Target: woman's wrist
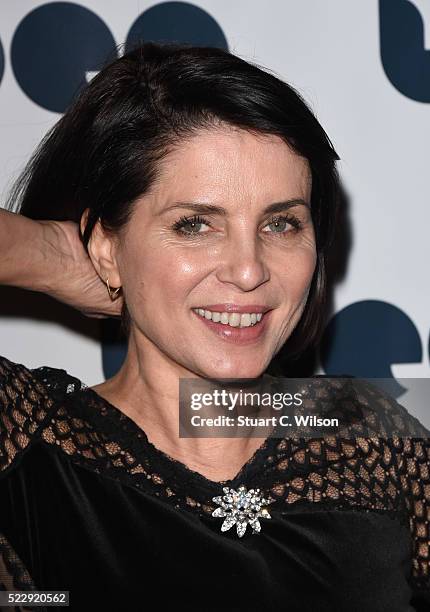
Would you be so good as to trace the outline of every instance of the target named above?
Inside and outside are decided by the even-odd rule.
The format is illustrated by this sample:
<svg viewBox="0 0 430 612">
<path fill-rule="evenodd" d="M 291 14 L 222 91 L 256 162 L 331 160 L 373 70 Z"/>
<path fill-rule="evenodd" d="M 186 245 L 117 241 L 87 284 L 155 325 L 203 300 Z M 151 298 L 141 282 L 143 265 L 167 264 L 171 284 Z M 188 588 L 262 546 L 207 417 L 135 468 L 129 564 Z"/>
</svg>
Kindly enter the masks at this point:
<svg viewBox="0 0 430 612">
<path fill-rule="evenodd" d="M 80 239 L 79 225 L 73 221 L 33 220 L 19 214 L 0 209 L 0 285 L 8 285 L 48 294 L 55 299 L 71 306 L 86 316 L 95 318 L 120 317 L 123 303 L 122 296 L 114 301 L 110 299 L 104 283 L 97 273 Z"/>
<path fill-rule="evenodd" d="M 22 215 L 4 210 L 0 208 L 0 285 L 7 285 L 40 292 L 49 292 L 56 276 L 60 271 L 60 264 L 55 247 L 55 230 L 50 221 L 40 221 L 31 219 Z"/>
</svg>

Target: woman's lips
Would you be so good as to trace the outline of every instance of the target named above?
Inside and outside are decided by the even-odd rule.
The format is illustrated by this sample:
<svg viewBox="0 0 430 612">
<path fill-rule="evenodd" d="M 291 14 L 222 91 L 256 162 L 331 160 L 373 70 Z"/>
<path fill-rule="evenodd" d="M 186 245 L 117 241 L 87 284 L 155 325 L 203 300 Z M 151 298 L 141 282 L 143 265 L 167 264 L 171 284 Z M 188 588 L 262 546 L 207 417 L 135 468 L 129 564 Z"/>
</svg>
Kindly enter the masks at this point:
<svg viewBox="0 0 430 612">
<path fill-rule="evenodd" d="M 261 338 L 266 331 L 270 318 L 272 310 L 270 310 L 263 314 L 262 319 L 255 324 L 248 327 L 232 327 L 227 324 L 217 323 L 198 314 L 192 310 L 192 312 L 207 328 L 211 330 L 221 338 L 226 341 L 236 344 L 243 345 L 255 342 Z"/>
</svg>

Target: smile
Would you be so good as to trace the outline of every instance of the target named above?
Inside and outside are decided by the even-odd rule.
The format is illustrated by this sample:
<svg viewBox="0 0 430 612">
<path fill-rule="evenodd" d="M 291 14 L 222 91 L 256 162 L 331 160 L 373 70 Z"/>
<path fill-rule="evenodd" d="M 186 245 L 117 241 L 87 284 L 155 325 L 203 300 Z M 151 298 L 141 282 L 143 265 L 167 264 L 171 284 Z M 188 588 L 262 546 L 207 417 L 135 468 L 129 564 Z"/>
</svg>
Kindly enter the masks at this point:
<svg viewBox="0 0 430 612">
<path fill-rule="evenodd" d="M 264 340 L 269 326 L 273 309 L 255 313 L 244 312 L 240 313 L 236 312 L 223 312 L 211 311 L 200 308 L 192 308 L 193 315 L 211 332 L 223 341 L 239 345 L 250 345 Z"/>
<path fill-rule="evenodd" d="M 261 319 L 264 313 L 259 313 L 215 312 L 199 308 L 195 308 L 192 310 L 200 316 L 208 320 L 211 320 L 216 323 L 220 323 L 227 326 L 244 328 L 256 325 Z"/>
</svg>

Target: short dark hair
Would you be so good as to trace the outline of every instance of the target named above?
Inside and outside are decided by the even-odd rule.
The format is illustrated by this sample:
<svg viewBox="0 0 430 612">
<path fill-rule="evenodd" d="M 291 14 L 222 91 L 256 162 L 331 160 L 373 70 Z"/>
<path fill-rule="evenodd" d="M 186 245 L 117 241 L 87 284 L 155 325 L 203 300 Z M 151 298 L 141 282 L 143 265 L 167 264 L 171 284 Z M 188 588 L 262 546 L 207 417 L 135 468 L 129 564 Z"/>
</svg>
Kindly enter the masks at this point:
<svg viewBox="0 0 430 612">
<path fill-rule="evenodd" d="M 301 318 L 286 345 L 290 358 L 296 358 L 320 340 L 324 325 L 324 308 L 327 297 L 327 254 L 333 238 L 340 193 L 339 177 L 335 161 L 340 160 L 328 136 L 300 94 L 292 87 L 267 69 L 218 48 L 180 44 L 147 42 L 138 46 L 106 65 L 77 96 L 61 119 L 49 130 L 11 191 L 7 207 L 33 219 L 71 220 L 79 223 L 85 208 L 90 209 L 86 226 L 81 238 L 85 249 L 98 218 L 106 232 L 118 233 L 130 219 L 135 201 L 149 190 L 157 177 L 159 161 L 176 145 L 199 129 L 224 123 L 256 133 L 278 135 L 297 153 L 308 160 L 312 175 L 311 211 L 316 237 L 317 262 L 307 302 Z M 124 301 L 121 330 L 127 338 L 130 330 L 130 315 Z"/>
</svg>

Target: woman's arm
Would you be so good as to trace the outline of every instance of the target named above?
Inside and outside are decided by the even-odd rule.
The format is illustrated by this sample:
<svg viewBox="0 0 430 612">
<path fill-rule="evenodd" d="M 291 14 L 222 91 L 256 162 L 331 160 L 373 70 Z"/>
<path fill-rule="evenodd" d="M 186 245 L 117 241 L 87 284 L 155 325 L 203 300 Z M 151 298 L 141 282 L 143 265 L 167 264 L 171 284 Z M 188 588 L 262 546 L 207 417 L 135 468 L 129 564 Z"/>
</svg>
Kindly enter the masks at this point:
<svg viewBox="0 0 430 612">
<path fill-rule="evenodd" d="M 78 223 L 70 221 L 61 222 L 33 220 L 19 214 L 10 212 L 0 208 L 0 285 L 7 285 L 44 293 L 78 310 L 88 317 L 99 318 L 120 316 L 123 300 L 122 296 L 112 302 L 109 297 L 106 286 L 97 273 L 80 239 Z"/>
<path fill-rule="evenodd" d="M 0 285 L 9 285 L 36 291 L 48 292 L 53 281 L 59 274 L 58 265 L 58 257 L 53 257 L 52 241 L 47 238 L 51 232 L 49 225 L 43 221 L 36 221 L 15 213 L 9 212 L 0 208 Z"/>
</svg>

